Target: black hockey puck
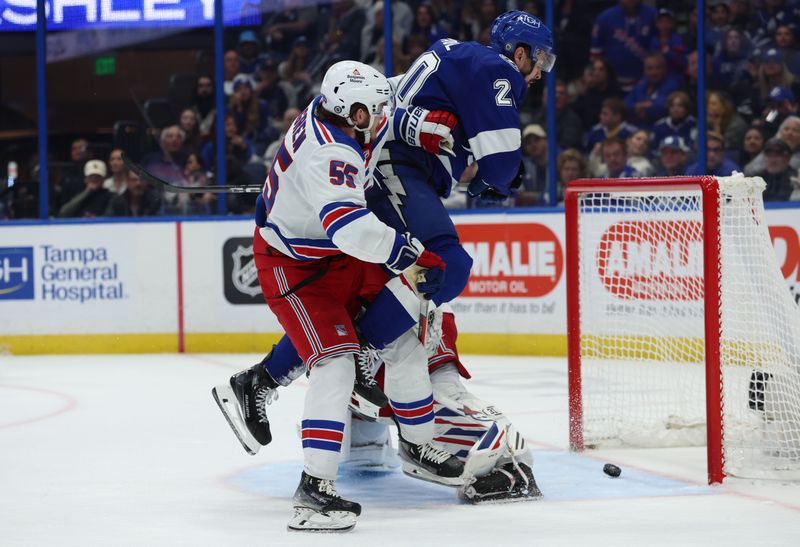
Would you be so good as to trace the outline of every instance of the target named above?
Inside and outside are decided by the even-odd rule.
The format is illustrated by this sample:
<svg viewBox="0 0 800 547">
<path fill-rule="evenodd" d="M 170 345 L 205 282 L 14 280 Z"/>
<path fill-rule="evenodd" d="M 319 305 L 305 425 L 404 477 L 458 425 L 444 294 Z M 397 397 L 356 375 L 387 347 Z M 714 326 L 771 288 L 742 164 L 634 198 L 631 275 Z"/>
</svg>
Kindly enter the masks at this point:
<svg viewBox="0 0 800 547">
<path fill-rule="evenodd" d="M 603 468 L 603 472 L 607 475 L 615 478 L 620 476 L 621 472 L 620 467 L 610 463 L 606 463 Z"/>
</svg>

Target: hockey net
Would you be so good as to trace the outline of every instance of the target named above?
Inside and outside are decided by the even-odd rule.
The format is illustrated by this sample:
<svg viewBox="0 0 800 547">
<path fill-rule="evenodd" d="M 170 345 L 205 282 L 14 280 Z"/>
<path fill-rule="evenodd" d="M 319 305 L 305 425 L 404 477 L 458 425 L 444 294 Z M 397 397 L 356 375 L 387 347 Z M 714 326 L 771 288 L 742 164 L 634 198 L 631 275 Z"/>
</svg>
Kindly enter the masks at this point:
<svg viewBox="0 0 800 547">
<path fill-rule="evenodd" d="M 575 449 L 609 446 L 657 447 L 707 445 L 709 482 L 721 482 L 725 475 L 753 478 L 800 479 L 800 312 L 781 274 L 764 219 L 761 179 L 737 176 L 630 180 L 584 180 L 571 184 L 567 192 L 567 262 L 570 395 L 570 445 Z"/>
</svg>

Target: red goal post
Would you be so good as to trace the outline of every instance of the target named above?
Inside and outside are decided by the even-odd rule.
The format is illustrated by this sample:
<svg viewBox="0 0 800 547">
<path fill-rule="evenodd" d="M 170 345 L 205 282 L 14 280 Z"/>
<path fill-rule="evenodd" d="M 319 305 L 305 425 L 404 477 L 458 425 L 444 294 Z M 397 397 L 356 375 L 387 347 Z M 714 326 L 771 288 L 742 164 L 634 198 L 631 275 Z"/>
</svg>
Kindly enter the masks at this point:
<svg viewBox="0 0 800 547">
<path fill-rule="evenodd" d="M 666 446 L 707 445 L 708 483 L 721 483 L 726 474 L 758 478 L 800 478 L 800 315 L 779 271 L 763 218 L 763 179 L 741 177 L 689 177 L 603 180 L 585 179 L 569 183 L 565 198 L 568 331 L 570 448 L 576 450 L 597 446 Z"/>
</svg>

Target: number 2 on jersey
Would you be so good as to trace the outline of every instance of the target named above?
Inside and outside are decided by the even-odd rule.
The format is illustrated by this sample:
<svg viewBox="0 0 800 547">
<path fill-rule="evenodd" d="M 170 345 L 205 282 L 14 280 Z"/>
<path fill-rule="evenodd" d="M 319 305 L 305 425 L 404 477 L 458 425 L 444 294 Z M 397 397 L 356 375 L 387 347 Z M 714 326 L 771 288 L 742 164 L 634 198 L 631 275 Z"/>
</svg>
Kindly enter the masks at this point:
<svg viewBox="0 0 800 547">
<path fill-rule="evenodd" d="M 354 175 L 358 173 L 358 168 L 348 163 L 338 160 L 331 160 L 330 165 L 329 172 L 331 184 L 338 186 L 345 184 L 350 188 L 355 188 L 356 186 L 354 179 Z"/>
</svg>

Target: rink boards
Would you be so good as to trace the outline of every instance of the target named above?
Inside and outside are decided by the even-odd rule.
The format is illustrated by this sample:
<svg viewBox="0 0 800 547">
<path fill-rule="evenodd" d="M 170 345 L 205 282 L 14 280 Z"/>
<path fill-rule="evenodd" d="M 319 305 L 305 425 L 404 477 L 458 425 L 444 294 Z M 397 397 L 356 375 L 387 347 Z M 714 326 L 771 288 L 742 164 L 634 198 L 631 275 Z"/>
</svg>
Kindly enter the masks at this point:
<svg viewBox="0 0 800 547">
<path fill-rule="evenodd" d="M 252 220 L 206 219 L 160 219 L 144 222 L 93 221 L 10 224 L 0 225 L 0 353 L 220 352 L 261 352 L 280 337 L 281 328 L 262 299 L 252 258 Z M 468 287 L 453 304 L 459 328 L 459 349 L 462 353 L 556 355 L 566 354 L 566 306 L 564 224 L 563 211 L 514 210 L 506 212 L 469 212 L 453 214 L 462 242 L 474 261 Z M 800 208 L 767 209 L 766 216 L 782 273 L 795 297 L 800 293 Z"/>
</svg>

